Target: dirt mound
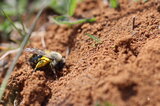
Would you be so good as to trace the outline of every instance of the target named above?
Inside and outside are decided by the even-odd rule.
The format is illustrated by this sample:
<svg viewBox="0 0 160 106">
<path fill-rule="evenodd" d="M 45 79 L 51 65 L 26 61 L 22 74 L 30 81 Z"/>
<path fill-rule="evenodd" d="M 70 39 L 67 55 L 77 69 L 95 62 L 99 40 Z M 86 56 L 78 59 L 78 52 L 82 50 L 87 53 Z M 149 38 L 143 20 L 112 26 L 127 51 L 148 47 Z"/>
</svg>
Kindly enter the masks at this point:
<svg viewBox="0 0 160 106">
<path fill-rule="evenodd" d="M 32 73 L 32 69 L 27 61 L 30 56 L 26 52 L 22 55 L 12 76 L 8 85 L 8 90 L 5 97 L 6 100 L 15 101 L 19 101 L 21 105 L 61 105 L 69 105 L 82 106 L 110 103 L 119 106 L 151 106 L 160 105 L 160 100 L 159 96 L 160 92 L 160 59 L 159 61 L 160 55 L 160 23 L 159 0 L 148 0 L 148 2 L 137 2 L 122 0 L 120 0 L 121 8 L 118 10 L 111 9 L 104 5 L 101 1 L 86 0 L 77 7 L 75 17 L 96 17 L 98 20 L 94 23 L 88 23 L 81 25 L 77 25 L 73 27 L 62 27 L 55 25 L 48 26 L 45 38 L 47 49 L 60 52 L 63 56 L 67 56 L 66 63 L 68 67 L 58 72 L 59 79 L 55 81 L 55 77 L 51 71 L 45 70 Z M 32 38 L 32 42 L 28 47 L 43 49 L 39 38 Z M 96 44 L 92 39 L 85 35 L 87 33 L 91 34 L 101 39 L 102 43 Z M 66 55 L 66 51 L 70 51 L 70 55 Z"/>
</svg>

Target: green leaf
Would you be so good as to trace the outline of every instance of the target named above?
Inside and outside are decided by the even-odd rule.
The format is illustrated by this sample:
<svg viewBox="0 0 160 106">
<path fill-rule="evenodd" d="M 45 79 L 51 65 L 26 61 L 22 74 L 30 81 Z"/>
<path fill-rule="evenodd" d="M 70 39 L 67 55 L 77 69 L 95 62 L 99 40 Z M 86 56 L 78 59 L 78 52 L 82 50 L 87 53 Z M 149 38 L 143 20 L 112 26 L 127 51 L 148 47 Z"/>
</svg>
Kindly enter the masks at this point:
<svg viewBox="0 0 160 106">
<path fill-rule="evenodd" d="M 104 101 L 104 106 L 115 106 L 110 103 L 106 101 L 105 103 Z"/>
<path fill-rule="evenodd" d="M 109 3 L 112 8 L 117 8 L 119 5 L 118 0 L 109 0 Z"/>
<path fill-rule="evenodd" d="M 143 0 L 143 2 L 147 2 L 149 0 Z"/>
<path fill-rule="evenodd" d="M 16 9 L 12 6 L 11 6 L 8 4 L 3 2 L 1 3 L 0 4 L 0 8 L 4 8 L 3 9 L 8 16 L 14 16 L 16 13 Z M 0 15 L 3 16 L 5 15 L 1 12 L 1 14 Z"/>
<path fill-rule="evenodd" d="M 116 106 L 106 101 L 101 103 L 98 102 L 94 105 L 96 106 Z"/>
<path fill-rule="evenodd" d="M 56 11 L 58 13 L 62 15 L 64 15 L 73 16 L 76 6 L 78 2 L 77 0 L 51 0 L 50 5 L 50 7 Z"/>
<path fill-rule="evenodd" d="M 50 7 L 56 11 L 58 13 L 62 15 L 66 15 L 68 11 L 68 0 L 51 0 Z"/>
<path fill-rule="evenodd" d="M 3 8 L 4 12 L 5 10 L 6 15 L 11 16 L 16 16 L 18 11 L 19 14 L 23 14 L 26 10 L 26 7 L 28 3 L 28 1 L 26 0 L 11 0 L 7 2 L 0 2 L 0 7 Z M 5 14 L 0 14 L 3 15 Z"/>
<path fill-rule="evenodd" d="M 12 29 L 12 27 L 9 21 L 8 20 L 4 20 L 6 21 L 2 21 L 4 22 L 0 24 L 0 31 L 3 31 L 5 33 L 9 33 Z"/>
<path fill-rule="evenodd" d="M 73 16 L 77 3 L 77 0 L 69 0 L 68 10 L 68 14 L 69 16 Z"/>
<path fill-rule="evenodd" d="M 101 40 L 95 36 L 87 33 L 84 35 L 86 35 L 92 39 L 97 43 L 101 43 Z"/>
<path fill-rule="evenodd" d="M 58 16 L 54 17 L 52 18 L 51 16 L 50 20 L 51 18 L 51 22 L 53 22 L 59 25 L 64 25 L 62 24 L 66 25 L 70 25 L 69 26 L 71 25 L 80 24 L 87 22 L 94 22 L 97 20 L 95 18 L 85 19 L 71 20 L 70 21 L 69 17 L 65 16 Z"/>
<path fill-rule="evenodd" d="M 7 20 L 3 21 L 0 25 L 0 29 L 1 35 L 0 35 L 2 39 L 3 40 L 8 40 L 9 39 L 9 35 L 12 30 L 12 27 L 9 21 Z"/>
<path fill-rule="evenodd" d="M 147 2 L 149 0 L 133 0 L 136 2 L 141 2 L 139 1 Z"/>
<path fill-rule="evenodd" d="M 11 19 L 4 11 L 1 7 L 0 9 L 1 13 L 4 14 L 4 15 L 10 23 L 17 31 L 21 36 L 23 36 L 22 32 L 16 27 L 14 23 Z"/>
<path fill-rule="evenodd" d="M 28 4 L 28 0 L 18 0 L 18 10 L 19 14 L 21 14 L 25 12 L 26 10 L 26 8 Z"/>
</svg>

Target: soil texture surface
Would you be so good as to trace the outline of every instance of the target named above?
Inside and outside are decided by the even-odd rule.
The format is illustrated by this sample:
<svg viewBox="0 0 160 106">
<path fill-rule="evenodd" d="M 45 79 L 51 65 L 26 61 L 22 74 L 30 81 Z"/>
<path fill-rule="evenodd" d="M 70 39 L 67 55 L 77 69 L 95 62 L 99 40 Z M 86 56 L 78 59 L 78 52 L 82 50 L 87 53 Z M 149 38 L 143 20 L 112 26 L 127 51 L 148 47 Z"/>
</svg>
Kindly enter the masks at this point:
<svg viewBox="0 0 160 106">
<path fill-rule="evenodd" d="M 103 3 L 103 0 L 85 0 L 78 5 L 74 16 L 78 18 L 87 17 L 96 17 L 97 21 L 93 23 L 87 23 L 70 27 L 64 26 L 60 26 L 53 24 L 47 26 L 44 37 L 46 45 L 46 49 L 59 52 L 66 58 L 66 67 L 65 67 L 57 72 L 58 78 L 57 80 L 51 70 L 47 68 L 33 72 L 33 68 L 28 64 L 28 60 L 32 54 L 24 52 L 20 58 L 16 67 L 10 79 L 4 99 L 7 102 L 17 102 L 21 106 L 88 106 L 94 106 L 98 105 L 102 106 L 106 103 L 118 106 L 160 106 L 160 32 L 160 0 L 149 0 L 146 2 L 135 2 L 132 0 L 119 0 L 120 8 L 116 9 L 110 8 Z M 44 50 L 40 37 L 33 37 L 27 47 L 40 49 Z M 85 33 L 91 34 L 99 38 L 101 42 L 97 44 L 94 40 L 88 37 Z M 39 26 L 44 24 L 38 24 Z"/>
</svg>

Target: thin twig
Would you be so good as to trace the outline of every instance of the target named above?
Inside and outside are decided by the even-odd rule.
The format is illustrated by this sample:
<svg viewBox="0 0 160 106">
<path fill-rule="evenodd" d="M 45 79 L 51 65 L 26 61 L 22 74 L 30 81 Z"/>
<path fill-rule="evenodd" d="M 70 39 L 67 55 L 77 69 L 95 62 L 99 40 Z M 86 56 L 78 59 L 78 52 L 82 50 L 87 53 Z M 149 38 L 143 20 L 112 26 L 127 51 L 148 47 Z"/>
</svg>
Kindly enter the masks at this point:
<svg viewBox="0 0 160 106">
<path fill-rule="evenodd" d="M 132 19 L 132 30 L 134 30 L 135 26 L 135 15 Z"/>
<path fill-rule="evenodd" d="M 46 48 L 45 37 L 44 39 L 45 35 L 44 32 L 41 36 L 41 39 L 42 47 L 46 49 Z"/>
<path fill-rule="evenodd" d="M 70 53 L 70 48 L 71 47 L 67 46 L 65 59 L 67 59 Z"/>
<path fill-rule="evenodd" d="M 31 36 L 32 37 L 40 37 L 41 39 L 41 43 L 43 48 L 46 49 L 45 37 L 46 31 L 35 31 L 37 32 L 33 32 Z"/>
<path fill-rule="evenodd" d="M 20 49 L 13 61 L 10 67 L 9 68 L 9 69 L 6 74 L 5 78 L 4 78 L 0 88 L 0 100 L 1 100 L 6 87 L 9 79 L 13 70 L 14 70 L 15 64 L 16 66 L 17 61 L 22 53 L 22 52 L 24 48 L 27 43 L 27 42 L 29 39 L 31 35 L 31 34 L 33 31 L 39 18 L 46 5 L 44 5 L 44 7 L 42 7 L 42 8 L 38 13 L 33 23 L 33 24 L 30 29 L 29 32 L 25 37 L 23 41 L 20 46 Z M 43 2 L 45 3 L 45 1 Z"/>
<path fill-rule="evenodd" d="M 108 5 L 108 3 L 109 5 L 108 0 L 103 0 L 104 5 Z"/>
<path fill-rule="evenodd" d="M 15 53 L 19 51 L 19 48 L 16 49 L 8 51 L 0 57 L 0 60 L 4 59 L 4 58 L 10 54 L 11 54 Z"/>
</svg>

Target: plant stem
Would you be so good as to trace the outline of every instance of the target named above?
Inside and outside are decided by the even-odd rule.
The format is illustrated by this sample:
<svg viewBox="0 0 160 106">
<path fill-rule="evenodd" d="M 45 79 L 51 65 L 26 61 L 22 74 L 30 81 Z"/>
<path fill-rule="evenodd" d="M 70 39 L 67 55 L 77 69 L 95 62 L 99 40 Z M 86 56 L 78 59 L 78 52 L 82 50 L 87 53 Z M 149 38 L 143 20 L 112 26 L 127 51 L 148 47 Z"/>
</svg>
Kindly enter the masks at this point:
<svg viewBox="0 0 160 106">
<path fill-rule="evenodd" d="M 3 81 L 0 88 L 0 100 L 2 100 L 2 97 L 7 85 L 9 79 L 13 70 L 14 70 L 15 64 L 16 66 L 17 61 L 22 53 L 24 48 L 27 43 L 27 42 L 29 39 L 33 31 L 40 16 L 45 7 L 45 5 L 38 13 L 33 23 L 33 24 L 30 29 L 28 34 L 26 35 L 22 43 L 21 43 L 19 51 L 13 61 L 6 74 L 4 79 L 3 80 Z"/>
<path fill-rule="evenodd" d="M 23 35 L 19 29 L 17 28 L 13 22 L 9 17 L 3 10 L 1 7 L 0 9 L 5 16 L 9 21 L 13 27 L 17 30 L 20 35 L 23 36 Z"/>
</svg>

